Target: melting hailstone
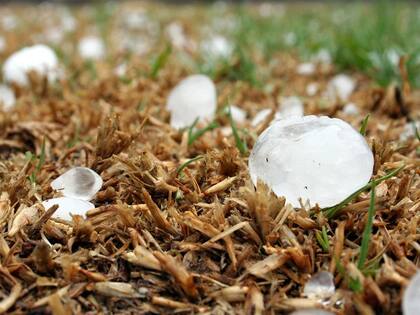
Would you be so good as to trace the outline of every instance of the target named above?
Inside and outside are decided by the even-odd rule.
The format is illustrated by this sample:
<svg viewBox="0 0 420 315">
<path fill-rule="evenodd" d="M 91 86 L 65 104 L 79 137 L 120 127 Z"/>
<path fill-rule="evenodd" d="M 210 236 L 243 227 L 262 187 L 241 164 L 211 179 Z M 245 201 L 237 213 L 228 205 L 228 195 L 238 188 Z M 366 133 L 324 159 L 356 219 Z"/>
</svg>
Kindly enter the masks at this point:
<svg viewBox="0 0 420 315">
<path fill-rule="evenodd" d="M 354 81 L 350 76 L 344 74 L 340 74 L 336 76 L 328 83 L 328 84 L 326 92 L 326 96 L 330 99 L 344 101 L 346 101 L 354 91 L 356 85 Z"/>
<path fill-rule="evenodd" d="M 333 295 L 335 291 L 334 279 L 331 272 L 324 271 L 320 271 L 311 277 L 304 287 L 303 295 L 309 298 L 318 298 L 323 299 L 329 297 Z"/>
<path fill-rule="evenodd" d="M 192 75 L 184 79 L 174 87 L 174 88 L 170 93 L 167 102 L 167 108 L 171 114 L 170 123 L 172 127 L 180 129 L 191 126 L 198 117 L 201 121 L 213 119 L 217 104 L 216 87 L 210 78 L 204 75 L 197 74 L 199 75 Z"/>
<path fill-rule="evenodd" d="M 29 72 L 34 72 L 43 77 L 47 77 L 49 81 L 54 81 L 58 78 L 59 74 L 58 58 L 53 50 L 47 46 L 43 45 L 33 45 L 35 46 L 26 47 L 12 54 L 5 62 L 3 66 L 3 77 L 6 82 L 12 82 L 24 86 L 28 85 L 29 80 L 28 75 Z"/>
<path fill-rule="evenodd" d="M 103 182 L 102 178 L 98 174 L 92 170 L 88 168 L 84 167 L 76 167 L 69 170 L 51 182 L 51 186 L 54 190 L 58 190 L 62 192 L 65 197 L 75 198 L 82 200 L 91 200 L 97 192 L 101 189 Z"/>
<path fill-rule="evenodd" d="M 321 208 L 335 205 L 366 184 L 372 175 L 374 159 L 371 150 L 363 137 L 347 123 L 337 118 L 310 116 L 293 117 L 277 120 L 259 136 L 249 158 L 249 170 L 252 181 L 256 186 L 258 179 L 265 183 L 279 196 L 283 196 L 295 207 L 300 207 L 299 198 L 303 198 L 304 203 L 308 198 L 313 206 L 316 202 Z"/>
<path fill-rule="evenodd" d="M 80 56 L 85 59 L 97 60 L 102 59 L 105 55 L 105 46 L 103 42 L 99 37 L 93 36 L 88 36 L 81 39 L 78 45 L 78 51 Z"/>
<path fill-rule="evenodd" d="M 289 96 L 291 97 L 286 97 L 282 98 L 278 111 L 275 113 L 274 120 L 294 116 L 303 116 L 304 112 L 304 107 L 302 101 L 298 97 L 294 96 Z M 261 110 L 256 114 L 250 124 L 254 127 L 256 127 L 264 121 L 270 114 L 272 110 L 268 108 Z"/>
<path fill-rule="evenodd" d="M 84 216 L 87 211 L 96 208 L 91 202 L 84 200 L 74 198 L 64 197 L 60 197 L 58 198 L 54 198 L 43 201 L 42 204 L 47 211 L 50 208 L 55 205 L 58 205 L 58 209 L 54 213 L 52 217 L 70 221 L 72 220 L 71 214 Z"/>
<path fill-rule="evenodd" d="M 420 307 L 420 271 L 418 271 L 414 277 L 412 277 L 407 287 L 404 292 L 402 303 L 402 307 L 403 315 L 415 315 L 419 313 Z"/>
<path fill-rule="evenodd" d="M 14 92 L 12 89 L 5 85 L 0 84 L 0 108 L 2 108 L 6 111 L 11 109 L 15 104 L 16 100 Z"/>
<path fill-rule="evenodd" d="M 292 315 L 334 315 L 334 313 L 325 310 L 317 309 L 304 309 L 300 310 L 297 310 L 289 314 Z"/>
</svg>

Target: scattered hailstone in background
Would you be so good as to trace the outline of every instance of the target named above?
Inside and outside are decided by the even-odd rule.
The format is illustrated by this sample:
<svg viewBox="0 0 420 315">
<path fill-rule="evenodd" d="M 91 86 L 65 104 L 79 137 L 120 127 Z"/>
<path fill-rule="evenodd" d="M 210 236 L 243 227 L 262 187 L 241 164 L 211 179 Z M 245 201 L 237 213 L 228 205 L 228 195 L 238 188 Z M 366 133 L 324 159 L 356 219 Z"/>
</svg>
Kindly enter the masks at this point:
<svg viewBox="0 0 420 315">
<path fill-rule="evenodd" d="M 16 100 L 15 98 L 14 91 L 6 85 L 0 84 L 0 108 L 1 108 L 6 111 L 11 109 L 15 104 Z"/>
<path fill-rule="evenodd" d="M 354 116 L 359 114 L 359 110 L 357 106 L 353 103 L 347 103 L 343 108 L 343 113 L 347 115 Z"/>
<path fill-rule="evenodd" d="M 419 133 L 420 131 L 420 120 L 418 120 L 414 122 L 408 122 L 406 123 L 402 132 L 400 135 L 400 141 L 406 141 L 411 138 L 414 138 L 416 135 L 416 128 Z"/>
<path fill-rule="evenodd" d="M 54 198 L 43 201 L 42 204 L 47 211 L 50 208 L 55 205 L 58 205 L 58 208 L 51 217 L 71 221 L 72 219 L 71 214 L 84 216 L 87 211 L 96 208 L 91 202 L 84 200 L 74 198 L 66 197 L 60 197 L 58 198 Z"/>
<path fill-rule="evenodd" d="M 202 52 L 206 55 L 216 58 L 227 58 L 231 55 L 233 51 L 233 47 L 232 45 L 228 40 L 228 39 L 222 36 L 218 35 L 213 35 L 208 39 L 202 42 L 201 47 Z"/>
<path fill-rule="evenodd" d="M 170 123 L 173 128 L 183 128 L 191 126 L 198 117 L 200 121 L 207 120 L 212 120 L 216 110 L 217 103 L 216 88 L 212 80 L 208 76 L 198 74 L 196 75 L 192 75 L 184 79 L 173 88 L 167 100 L 167 108 L 171 114 Z"/>
<path fill-rule="evenodd" d="M 79 55 L 83 58 L 86 59 L 98 60 L 103 58 L 105 55 L 105 47 L 104 43 L 101 38 L 100 38 L 96 36 L 86 36 L 79 41 L 78 48 Z"/>
<path fill-rule="evenodd" d="M 273 109 L 267 108 L 265 109 L 263 109 L 258 112 L 257 113 L 254 117 L 251 122 L 251 125 L 254 127 L 256 127 L 261 123 L 268 117 L 272 110 Z"/>
<path fill-rule="evenodd" d="M 300 207 L 299 197 L 304 203 L 308 198 L 312 205 L 318 204 L 321 208 L 335 205 L 366 184 L 372 175 L 374 159 L 371 150 L 363 137 L 347 123 L 337 118 L 310 116 L 303 117 L 293 117 L 277 120 L 259 136 L 249 158 L 249 166 L 250 176 L 255 186 L 259 180 L 265 183 L 279 196 L 285 196 L 288 202 L 295 207 Z"/>
<path fill-rule="evenodd" d="M 32 71 L 43 77 L 47 77 L 50 82 L 56 81 L 60 73 L 57 56 L 53 50 L 47 46 L 39 44 L 34 46 L 26 47 L 12 54 L 5 62 L 3 66 L 3 77 L 6 82 L 12 82 L 24 86 L 28 84 L 28 73 Z"/>
<path fill-rule="evenodd" d="M 350 76 L 343 74 L 339 74 L 334 77 L 327 85 L 326 96 L 330 99 L 335 100 L 346 101 L 354 91 L 356 85 L 354 81 Z"/>
<path fill-rule="evenodd" d="M 304 107 L 302 102 L 300 98 L 295 96 L 291 96 L 289 97 L 285 97 L 281 99 L 280 105 L 280 109 L 276 118 L 284 118 L 294 116 L 303 116 L 304 114 Z"/>
<path fill-rule="evenodd" d="M 55 190 L 61 191 L 65 197 L 67 197 L 84 200 L 91 200 L 97 192 L 101 189 L 103 182 L 102 178 L 98 174 L 92 170 L 88 168 L 84 167 L 74 167 L 63 174 L 51 182 L 51 187 Z"/>
<path fill-rule="evenodd" d="M 0 52 L 3 52 L 5 50 L 6 46 L 6 41 L 4 37 L 0 36 Z"/>
<path fill-rule="evenodd" d="M 306 63 L 302 63 L 298 65 L 296 70 L 297 74 L 302 75 L 310 75 L 314 73 L 316 69 L 316 66 L 312 63 L 308 62 Z"/>
<path fill-rule="evenodd" d="M 402 307 L 403 315 L 415 315 L 419 314 L 420 306 L 420 271 L 419 270 L 411 279 L 403 294 Z"/>
<path fill-rule="evenodd" d="M 230 112 L 233 120 L 238 123 L 244 123 L 246 119 L 247 114 L 245 110 L 242 109 L 235 105 L 230 105 L 229 108 L 226 109 L 227 113 L 228 113 L 230 107 Z"/>
<path fill-rule="evenodd" d="M 318 91 L 318 83 L 314 82 L 310 83 L 306 86 L 306 92 L 308 96 L 314 96 Z"/>
<path fill-rule="evenodd" d="M 305 283 L 303 294 L 305 296 L 312 299 L 314 298 L 323 299 L 327 298 L 333 295 L 335 292 L 334 278 L 331 272 L 324 271 L 320 271 L 312 276 L 306 284 Z"/>
<path fill-rule="evenodd" d="M 289 314 L 290 315 L 334 315 L 334 313 L 325 310 L 317 309 L 303 309 L 301 310 L 297 310 Z"/>
<path fill-rule="evenodd" d="M 316 54 L 312 56 L 312 61 L 315 62 L 321 63 L 326 65 L 331 64 L 332 60 L 331 54 L 328 49 L 324 48 L 322 49 L 320 49 Z"/>
</svg>

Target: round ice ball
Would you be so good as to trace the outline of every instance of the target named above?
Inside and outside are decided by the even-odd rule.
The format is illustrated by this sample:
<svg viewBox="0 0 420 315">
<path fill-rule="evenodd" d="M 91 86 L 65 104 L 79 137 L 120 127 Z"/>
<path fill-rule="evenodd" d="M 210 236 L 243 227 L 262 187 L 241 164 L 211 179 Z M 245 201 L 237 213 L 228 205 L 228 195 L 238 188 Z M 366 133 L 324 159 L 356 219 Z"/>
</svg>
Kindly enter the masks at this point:
<svg viewBox="0 0 420 315">
<path fill-rule="evenodd" d="M 171 114 L 170 123 L 172 127 L 179 129 L 191 126 L 198 117 L 200 121 L 213 119 L 216 109 L 217 103 L 216 88 L 212 80 L 208 76 L 198 74 L 196 75 L 192 75 L 184 79 L 174 87 L 174 88 L 170 93 L 167 102 L 167 108 Z"/>
<path fill-rule="evenodd" d="M 318 204 L 321 208 L 335 205 L 366 184 L 372 175 L 374 160 L 372 152 L 365 140 L 360 134 L 347 123 L 339 119 L 322 116 L 304 116 L 302 117 L 293 117 L 277 120 L 259 136 L 249 158 L 249 170 L 252 181 L 256 186 L 258 179 L 265 183 L 279 196 L 283 196 L 295 207 L 300 207 L 299 198 L 304 202 L 309 199 L 311 205 Z"/>
<path fill-rule="evenodd" d="M 97 192 L 101 189 L 103 182 L 102 178 L 98 174 L 92 170 L 88 168 L 84 167 L 74 167 L 63 174 L 51 182 L 51 187 L 55 190 L 61 191 L 65 197 L 74 198 L 84 200 L 91 200 Z"/>
<path fill-rule="evenodd" d="M 58 78 L 59 74 L 58 58 L 53 50 L 47 46 L 41 44 L 23 48 L 12 54 L 5 62 L 3 66 L 3 77 L 6 82 L 12 82 L 24 86 L 28 85 L 29 80 L 28 77 L 28 72 L 34 72 L 43 77 L 47 77 L 49 81 L 54 81 Z"/>
<path fill-rule="evenodd" d="M 81 39 L 78 45 L 78 51 L 80 56 L 85 59 L 97 60 L 102 59 L 105 55 L 105 47 L 104 43 L 101 38 L 94 36 L 88 36 Z"/>
</svg>

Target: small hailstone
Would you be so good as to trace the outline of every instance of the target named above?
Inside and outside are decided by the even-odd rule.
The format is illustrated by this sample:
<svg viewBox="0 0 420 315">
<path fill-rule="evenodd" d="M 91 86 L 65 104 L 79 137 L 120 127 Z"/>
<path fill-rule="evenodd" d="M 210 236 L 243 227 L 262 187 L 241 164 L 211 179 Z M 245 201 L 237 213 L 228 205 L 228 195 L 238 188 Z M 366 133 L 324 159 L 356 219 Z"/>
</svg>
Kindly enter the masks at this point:
<svg viewBox="0 0 420 315">
<path fill-rule="evenodd" d="M 402 307 L 403 315 L 415 315 L 419 314 L 420 306 L 420 270 L 411 279 L 403 294 Z"/>
<path fill-rule="evenodd" d="M 103 182 L 102 178 L 98 174 L 92 170 L 88 168 L 84 167 L 74 167 L 63 174 L 51 182 L 51 186 L 54 190 L 58 190 L 62 192 L 65 197 L 74 198 L 84 200 L 91 200 L 96 193 L 101 189 Z"/>
<path fill-rule="evenodd" d="M 174 88 L 170 93 L 167 102 L 167 108 L 171 113 L 170 123 L 173 128 L 183 128 L 191 126 L 198 117 L 201 121 L 213 119 L 216 109 L 217 103 L 216 88 L 212 80 L 208 76 L 198 74 L 196 75 L 192 75 L 184 79 L 174 87 Z"/>
<path fill-rule="evenodd" d="M 279 196 L 283 196 L 295 207 L 300 207 L 299 198 L 302 198 L 304 203 L 308 198 L 313 206 L 316 202 L 321 208 L 335 205 L 366 184 L 372 175 L 374 159 L 371 150 L 363 137 L 347 123 L 337 118 L 310 116 L 294 117 L 277 120 L 259 136 L 250 156 L 249 161 L 249 170 L 252 181 L 256 186 L 258 179 L 265 183 Z"/>
<path fill-rule="evenodd" d="M 306 88 L 306 92 L 308 96 L 314 96 L 318 91 L 318 84 L 315 82 L 311 82 L 313 83 L 309 83 Z"/>
<path fill-rule="evenodd" d="M 36 72 L 40 76 L 47 77 L 49 81 L 54 81 L 58 78 L 59 74 L 58 58 L 53 50 L 47 46 L 43 45 L 35 45 L 30 47 L 26 47 L 12 54 L 5 62 L 3 66 L 3 76 L 5 81 L 15 83 L 24 86 L 28 84 L 28 73 L 32 71 Z"/>
<path fill-rule="evenodd" d="M 0 36 L 0 52 L 3 52 L 5 50 L 6 46 L 6 41 L 4 37 Z"/>
<path fill-rule="evenodd" d="M 356 85 L 354 81 L 350 76 L 344 74 L 340 74 L 336 76 L 335 76 L 328 84 L 326 92 L 328 98 L 335 99 L 339 98 L 338 99 L 342 101 L 344 101 L 348 99 L 352 93 L 355 88 Z"/>
<path fill-rule="evenodd" d="M 189 46 L 189 41 L 186 36 L 184 32 L 183 26 L 177 22 L 172 22 L 167 26 L 166 31 L 167 34 L 173 46 L 179 49 L 183 49 Z"/>
<path fill-rule="evenodd" d="M 235 105 L 231 105 L 230 107 L 229 105 L 231 115 L 233 120 L 238 123 L 242 123 L 246 120 L 247 112 Z"/>
<path fill-rule="evenodd" d="M 233 48 L 232 44 L 224 37 L 219 35 L 215 35 L 210 38 L 202 43 L 201 48 L 204 54 L 208 55 L 212 57 L 216 57 L 227 58 L 232 54 Z"/>
<path fill-rule="evenodd" d="M 332 58 L 330 53 L 328 49 L 322 48 L 324 49 L 320 49 L 312 58 L 312 59 L 314 62 L 318 62 L 324 64 L 331 64 L 332 60 Z"/>
<path fill-rule="evenodd" d="M 267 109 L 263 109 L 258 112 L 257 113 L 252 120 L 251 123 L 252 126 L 255 127 L 257 126 L 265 120 L 270 114 L 272 110 L 269 108 L 265 108 Z"/>
<path fill-rule="evenodd" d="M 102 59 L 105 55 L 105 46 L 103 42 L 99 37 L 93 36 L 88 36 L 81 39 L 78 45 L 78 50 L 79 54 L 82 58 L 87 59 L 97 60 Z"/>
<path fill-rule="evenodd" d="M 284 118 L 292 116 L 303 116 L 304 112 L 304 107 L 302 102 L 299 98 L 295 96 L 290 96 L 292 97 L 284 97 L 281 101 L 280 105 L 280 109 L 276 118 L 280 118 L 278 117 Z"/>
<path fill-rule="evenodd" d="M 385 53 L 386 56 L 390 63 L 394 66 L 398 66 L 400 59 L 400 55 L 396 49 L 388 49 Z"/>
<path fill-rule="evenodd" d="M 3 110 L 9 110 L 15 105 L 16 99 L 13 90 L 7 86 L 2 84 L 0 84 L 0 108 L 3 108 Z"/>
<path fill-rule="evenodd" d="M 346 115 L 354 116 L 359 114 L 359 110 L 357 106 L 353 103 L 349 103 L 345 105 L 343 109 L 343 113 L 348 114 Z"/>
<path fill-rule="evenodd" d="M 335 292 L 334 278 L 331 272 L 324 271 L 320 271 L 311 277 L 304 287 L 303 295 L 309 298 L 316 298 L 323 299 L 332 296 Z"/>
<path fill-rule="evenodd" d="M 319 309 L 300 309 L 302 310 L 297 310 L 289 314 L 290 315 L 334 315 L 334 313 L 327 311 Z"/>
<path fill-rule="evenodd" d="M 297 74 L 302 75 L 310 75 L 314 73 L 316 69 L 315 65 L 313 63 L 307 62 L 308 63 L 303 63 L 298 65 L 296 70 Z"/>
<path fill-rule="evenodd" d="M 415 122 L 410 122 L 406 123 L 402 132 L 400 135 L 400 141 L 406 141 L 411 138 L 415 137 L 416 133 L 416 128 L 420 133 L 420 120 L 419 120 Z"/>
<path fill-rule="evenodd" d="M 46 210 L 50 208 L 55 205 L 59 206 L 57 210 L 54 213 L 52 217 L 61 219 L 66 220 L 72 220 L 71 214 L 84 216 L 87 211 L 95 208 L 94 204 L 88 201 L 74 198 L 66 197 L 61 197 L 57 198 L 54 198 L 43 201 L 42 204 Z"/>
</svg>

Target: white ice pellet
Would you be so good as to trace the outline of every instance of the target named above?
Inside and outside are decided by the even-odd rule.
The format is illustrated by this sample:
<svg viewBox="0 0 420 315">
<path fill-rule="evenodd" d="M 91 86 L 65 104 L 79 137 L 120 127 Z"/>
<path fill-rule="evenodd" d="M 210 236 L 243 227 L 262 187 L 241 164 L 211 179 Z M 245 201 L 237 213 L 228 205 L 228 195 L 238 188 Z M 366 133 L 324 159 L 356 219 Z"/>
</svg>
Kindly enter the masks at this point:
<svg viewBox="0 0 420 315">
<path fill-rule="evenodd" d="M 298 65 L 296 69 L 297 74 L 302 75 L 310 75 L 314 73 L 316 69 L 316 67 L 313 63 L 307 62 L 308 63 L 303 63 Z"/>
<path fill-rule="evenodd" d="M 233 49 L 233 45 L 228 40 L 228 39 L 220 35 L 215 35 L 202 42 L 201 47 L 202 52 L 206 55 L 211 57 L 218 58 L 228 58 L 232 53 Z"/>
<path fill-rule="evenodd" d="M 6 46 L 6 41 L 4 37 L 0 36 L 0 52 L 3 52 L 5 50 Z"/>
<path fill-rule="evenodd" d="M 291 97 L 283 97 L 280 103 L 278 115 L 276 115 L 276 118 L 284 118 L 292 116 L 303 116 L 304 112 L 304 108 L 303 103 L 299 97 L 293 96 L 289 96 Z"/>
<path fill-rule="evenodd" d="M 102 178 L 98 174 L 92 170 L 88 168 L 84 167 L 74 167 L 63 174 L 51 182 L 51 187 L 55 190 L 61 191 L 64 196 L 83 200 L 91 200 L 97 192 L 101 189 L 103 182 Z"/>
<path fill-rule="evenodd" d="M 105 55 L 105 47 L 104 43 L 101 38 L 100 38 L 96 36 L 86 36 L 79 41 L 78 48 L 78 52 L 81 57 L 85 59 L 97 60 L 102 59 Z"/>
<path fill-rule="evenodd" d="M 407 140 L 416 136 L 416 128 L 419 133 L 420 131 L 420 120 L 418 120 L 414 122 L 408 122 L 406 123 L 402 132 L 399 137 L 400 141 L 407 141 Z"/>
<path fill-rule="evenodd" d="M 252 126 L 255 127 L 257 126 L 264 121 L 268 117 L 272 110 L 273 109 L 267 108 L 265 109 L 263 109 L 258 112 L 257 113 L 252 120 L 251 123 Z"/>
<path fill-rule="evenodd" d="M 420 271 L 419 270 L 411 279 L 403 294 L 402 307 L 403 315 L 415 315 L 419 314 L 420 306 Z"/>
<path fill-rule="evenodd" d="M 170 125 L 174 128 L 184 128 L 192 125 L 197 118 L 201 121 L 212 120 L 216 110 L 217 103 L 216 88 L 212 80 L 208 76 L 197 74 L 196 75 L 192 75 L 184 79 L 173 88 L 167 100 L 167 109 L 171 112 Z"/>
<path fill-rule="evenodd" d="M 356 85 L 354 81 L 350 76 L 343 74 L 339 74 L 334 77 L 327 85 L 326 95 L 329 99 L 334 100 L 346 101 L 354 91 Z"/>
<path fill-rule="evenodd" d="M 306 92 L 308 96 L 314 96 L 318 91 L 318 84 L 315 82 L 311 82 L 313 83 L 309 83 L 306 87 Z"/>
<path fill-rule="evenodd" d="M 238 123 L 242 123 L 245 122 L 247 114 L 245 110 L 242 109 L 235 105 L 231 105 L 230 107 L 229 105 L 231 115 L 233 120 Z"/>
<path fill-rule="evenodd" d="M 13 90 L 7 86 L 2 84 L 0 84 L 0 108 L 1 108 L 6 111 L 11 109 L 15 104 L 16 100 L 15 95 Z"/>
<path fill-rule="evenodd" d="M 320 49 L 315 55 L 313 55 L 312 59 L 314 62 L 318 62 L 326 65 L 331 64 L 332 60 L 331 54 L 328 49 L 322 48 L 324 49 Z"/>
<path fill-rule="evenodd" d="M 347 115 L 354 116 L 359 114 L 359 110 L 357 106 L 353 103 L 347 103 L 343 108 L 343 113 Z"/>
<path fill-rule="evenodd" d="M 303 295 L 309 298 L 314 299 L 314 298 L 321 299 L 327 298 L 333 295 L 335 292 L 334 278 L 331 272 L 324 271 L 320 271 L 311 277 L 304 287 Z"/>
<path fill-rule="evenodd" d="M 74 198 L 66 197 L 60 197 L 58 198 L 54 198 L 43 201 L 42 204 L 47 211 L 50 208 L 55 205 L 58 205 L 58 208 L 51 217 L 69 221 L 72 219 L 71 214 L 85 216 L 87 211 L 95 208 L 94 204 L 88 201 Z"/>
<path fill-rule="evenodd" d="M 279 196 L 285 196 L 288 202 L 296 207 L 300 207 L 299 198 L 305 203 L 308 199 L 312 205 L 318 204 L 321 208 L 335 205 L 366 184 L 372 175 L 374 161 L 372 152 L 365 140 L 360 134 L 347 123 L 337 118 L 310 116 L 294 117 L 277 120 L 259 136 L 249 158 L 249 170 L 252 181 L 256 186 L 258 179 L 265 183 Z"/>
<path fill-rule="evenodd" d="M 57 56 L 53 50 L 47 46 L 41 44 L 23 48 L 9 56 L 3 66 L 3 77 L 6 82 L 13 82 L 23 86 L 27 85 L 29 81 L 28 77 L 28 73 L 32 71 L 43 77 L 47 77 L 50 82 L 55 81 L 58 77 L 60 73 Z"/>
<path fill-rule="evenodd" d="M 289 314 L 290 315 L 334 315 L 334 313 L 325 310 L 317 309 L 300 309 L 302 310 L 297 310 Z"/>
<path fill-rule="evenodd" d="M 167 35 L 173 46 L 178 49 L 184 49 L 189 47 L 190 45 L 190 41 L 187 37 L 181 24 L 177 22 L 172 22 L 167 26 L 166 31 Z"/>
</svg>

